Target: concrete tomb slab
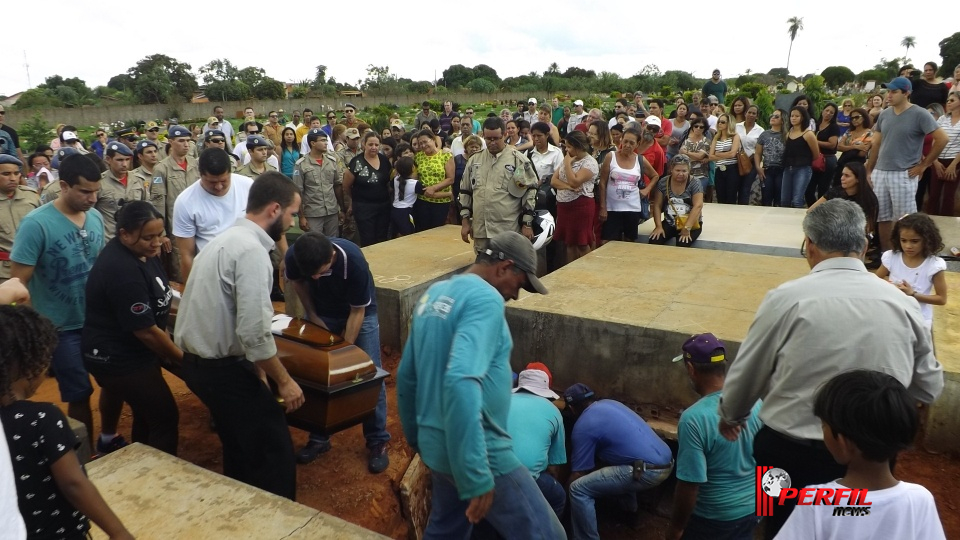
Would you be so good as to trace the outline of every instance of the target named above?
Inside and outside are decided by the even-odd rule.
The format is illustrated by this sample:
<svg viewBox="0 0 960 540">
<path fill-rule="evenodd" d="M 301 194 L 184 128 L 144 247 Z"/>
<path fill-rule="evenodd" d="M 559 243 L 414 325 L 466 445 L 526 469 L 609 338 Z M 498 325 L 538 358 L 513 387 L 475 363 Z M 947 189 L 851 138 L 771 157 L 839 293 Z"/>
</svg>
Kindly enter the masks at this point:
<svg viewBox="0 0 960 540">
<path fill-rule="evenodd" d="M 518 301 L 507 304 L 506 313 L 514 341 L 512 364 L 516 372 L 532 361 L 546 362 L 553 374 L 555 388 L 559 389 L 581 381 L 605 396 L 641 405 L 641 416 L 661 422 L 675 421 L 679 411 L 698 400 L 683 369 L 670 361 L 680 352 L 683 342 L 693 333 L 712 332 L 726 343 L 728 355 L 734 358 L 767 291 L 810 272 L 804 259 L 701 249 L 693 249 L 620 242 L 612 242 L 541 279 L 551 292 L 545 296 L 523 293 Z M 957 303 L 935 310 L 935 339 L 938 356 L 949 373 L 946 392 L 932 408 L 931 418 L 945 434 L 953 434 L 950 442 L 939 443 L 960 450 L 960 420 L 947 405 L 960 401 L 960 312 Z M 960 275 L 948 273 L 948 285 L 956 291 L 960 285 Z"/>
<path fill-rule="evenodd" d="M 474 262 L 476 256 L 472 244 L 464 243 L 460 236 L 460 226 L 448 225 L 363 248 L 363 252 L 372 272 L 377 293 L 378 312 L 380 327 L 381 342 L 396 349 L 402 348 L 409 332 L 409 324 L 415 304 L 432 283 L 449 278 Z"/>
<path fill-rule="evenodd" d="M 202 468 L 145 445 L 135 443 L 98 459 L 86 465 L 88 474 L 108 504 L 134 536 L 141 538 L 224 538 L 253 540 L 302 538 L 338 540 L 343 539 L 371 540 L 385 537 L 335 517 Z M 108 537 L 95 525 L 90 528 L 94 539 L 103 539 Z"/>
</svg>

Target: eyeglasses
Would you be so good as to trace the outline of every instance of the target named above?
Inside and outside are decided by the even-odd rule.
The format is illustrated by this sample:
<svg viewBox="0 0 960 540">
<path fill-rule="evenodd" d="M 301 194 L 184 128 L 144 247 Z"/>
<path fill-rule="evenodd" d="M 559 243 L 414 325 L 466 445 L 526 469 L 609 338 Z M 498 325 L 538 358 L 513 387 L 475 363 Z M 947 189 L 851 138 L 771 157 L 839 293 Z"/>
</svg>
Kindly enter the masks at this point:
<svg viewBox="0 0 960 540">
<path fill-rule="evenodd" d="M 5 113 L 5 111 L 0 111 L 0 115 L 4 115 Z"/>
<path fill-rule="evenodd" d="M 219 138 L 214 138 L 208 139 L 209 142 L 214 143 L 225 143 L 225 139 L 223 138 L 221 138 L 217 137 Z"/>
<path fill-rule="evenodd" d="M 159 128 L 151 128 L 153 129 L 149 129 L 148 132 L 159 132 Z"/>
<path fill-rule="evenodd" d="M 327 119 L 330 120 L 335 120 L 336 118 L 336 116 L 334 115 L 330 115 L 332 116 L 327 116 Z"/>
<path fill-rule="evenodd" d="M 355 111 L 351 109 L 347 109 L 346 108 L 345 113 L 354 113 Z"/>
<path fill-rule="evenodd" d="M 703 125 L 696 125 L 692 126 L 692 129 L 705 129 L 705 126 Z"/>
<path fill-rule="evenodd" d="M 253 131 L 248 131 L 247 134 L 250 135 L 254 135 L 259 134 L 259 130 L 255 130 Z"/>
<path fill-rule="evenodd" d="M 718 120 L 717 125 L 724 125 L 728 123 L 725 121 L 719 121 Z"/>
<path fill-rule="evenodd" d="M 851 116 L 850 119 L 853 120 L 860 120 L 863 118 L 862 115 L 857 115 L 855 116 Z"/>
<path fill-rule="evenodd" d="M 806 250 L 807 240 L 808 239 L 804 238 L 801 245 L 800 250 L 801 257 L 807 258 L 806 257 Z"/>
<path fill-rule="evenodd" d="M 474 113 L 474 111 L 467 111 L 466 110 L 465 115 L 473 115 Z"/>
</svg>

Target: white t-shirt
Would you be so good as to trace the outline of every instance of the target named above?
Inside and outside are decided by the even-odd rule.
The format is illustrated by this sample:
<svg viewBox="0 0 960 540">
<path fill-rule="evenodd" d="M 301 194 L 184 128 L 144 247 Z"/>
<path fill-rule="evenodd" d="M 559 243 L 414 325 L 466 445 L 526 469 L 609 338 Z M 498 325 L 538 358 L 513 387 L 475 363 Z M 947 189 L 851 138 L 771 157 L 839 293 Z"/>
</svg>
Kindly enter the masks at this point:
<svg viewBox="0 0 960 540">
<path fill-rule="evenodd" d="M 833 509 L 841 506 L 821 505 L 810 505 L 796 506 L 775 540 L 810 539 L 827 540 L 912 539 L 935 540 L 946 539 L 936 508 L 932 494 L 923 486 L 901 481 L 898 485 L 887 489 L 867 492 L 866 500 L 873 503 L 869 508 L 869 515 L 853 516 L 833 516 Z M 826 484 L 806 486 L 810 489 L 819 488 L 839 489 L 845 487 L 834 481 Z"/>
<path fill-rule="evenodd" d="M 418 186 L 422 186 L 419 180 L 412 179 L 412 181 L 406 180 L 401 195 L 401 180 L 398 175 L 394 180 L 394 195 L 393 208 L 412 208 L 417 198 L 417 192 Z"/>
<path fill-rule="evenodd" d="M 220 197 L 215 196 L 204 190 L 200 181 L 195 182 L 186 188 L 177 198 L 174 204 L 173 235 L 182 238 L 195 238 L 197 250 L 202 250 L 205 245 L 235 224 L 237 220 L 245 216 L 248 197 L 253 180 L 243 175 L 231 174 L 231 186 L 226 194 Z"/>
<path fill-rule="evenodd" d="M 266 162 L 274 167 L 279 171 L 279 163 L 277 159 L 276 155 L 271 152 L 267 158 Z M 248 151 L 246 151 L 243 157 L 240 165 L 242 166 L 248 164 L 252 159 Z M 306 138 L 303 139 L 306 140 Z"/>
<path fill-rule="evenodd" d="M 894 283 L 901 282 L 909 283 L 917 294 L 925 295 L 933 293 L 933 279 L 936 274 L 946 270 L 946 262 L 938 256 L 932 256 L 925 259 L 921 265 L 916 268 L 910 268 L 903 262 L 902 253 L 889 250 L 882 254 L 881 260 L 882 264 L 889 272 L 889 280 Z M 932 326 L 933 312 L 933 305 L 926 303 L 920 303 L 921 313 L 928 328 Z"/>
<path fill-rule="evenodd" d="M 26 529 L 19 511 L 18 498 L 12 465 L 6 438 L 1 424 L 0 427 L 0 539 L 21 540 L 26 539 Z"/>
<path fill-rule="evenodd" d="M 616 154 L 610 154 L 609 179 L 607 185 L 600 188 L 606 189 L 606 207 L 607 211 L 628 212 L 642 212 L 642 207 L 639 184 L 642 180 L 643 173 L 641 156 L 635 155 L 635 164 L 629 169 L 620 167 L 616 158 Z"/>
</svg>

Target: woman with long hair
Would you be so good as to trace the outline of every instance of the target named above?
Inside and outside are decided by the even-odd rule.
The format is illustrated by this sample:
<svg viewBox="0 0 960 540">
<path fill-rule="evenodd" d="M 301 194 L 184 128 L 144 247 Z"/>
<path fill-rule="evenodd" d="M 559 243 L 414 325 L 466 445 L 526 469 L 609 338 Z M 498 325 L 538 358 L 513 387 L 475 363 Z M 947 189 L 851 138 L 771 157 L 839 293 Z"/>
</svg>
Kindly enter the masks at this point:
<svg viewBox="0 0 960 540">
<path fill-rule="evenodd" d="M 785 207 L 801 208 L 805 206 L 804 194 L 812 176 L 812 162 L 818 157 L 820 152 L 818 143 L 815 133 L 809 128 L 810 120 L 806 107 L 796 105 L 791 108 L 789 116 L 789 125 L 784 146 L 784 167 L 781 196 L 781 205 Z"/>
<path fill-rule="evenodd" d="M 740 177 L 737 164 L 737 154 L 741 148 L 740 138 L 736 131 L 736 127 L 731 114 L 725 113 L 718 117 L 715 136 L 713 138 L 710 149 L 710 160 L 716 164 L 715 182 L 717 201 L 722 204 L 737 204 L 740 187 Z"/>
<path fill-rule="evenodd" d="M 701 184 L 690 177 L 690 161 L 686 156 L 680 155 L 671 160 L 671 174 L 659 180 L 652 194 L 652 214 L 656 225 L 649 237 L 648 243 L 663 245 L 675 237 L 677 247 L 691 247 L 702 231 L 703 192 Z"/>
<path fill-rule="evenodd" d="M 821 112 L 817 122 L 816 137 L 820 152 L 824 157 L 825 171 L 813 171 L 812 178 L 805 192 L 805 199 L 808 206 L 812 204 L 830 188 L 837 164 L 837 144 L 839 136 L 839 128 L 836 117 L 838 109 L 835 103 L 827 103 Z"/>
<path fill-rule="evenodd" d="M 392 201 L 391 191 L 392 187 L 391 165 L 386 156 L 381 153 L 379 135 L 373 131 L 369 131 L 361 137 L 360 144 L 362 152 L 353 158 L 347 166 L 343 174 L 343 192 L 350 196 L 346 214 L 354 217 L 359 235 L 361 248 L 388 240 Z"/>
<path fill-rule="evenodd" d="M 601 168 L 607 156 L 618 149 L 613 145 L 608 123 L 602 120 L 596 120 L 591 122 L 587 130 L 587 135 L 592 151 L 592 155 Z M 600 241 L 602 234 L 602 223 L 599 218 L 602 207 L 599 194 L 600 188 L 600 176 L 598 175 L 597 185 L 594 188 L 594 199 L 596 206 L 593 219 L 594 235 L 595 241 Z"/>
<path fill-rule="evenodd" d="M 777 109 L 770 115 L 770 128 L 762 133 L 758 139 L 754 155 L 754 163 L 761 186 L 761 205 L 766 206 L 780 206 L 783 169 L 783 159 L 786 129 L 784 127 L 784 122 L 787 117 L 787 112 L 782 109 Z"/>
<path fill-rule="evenodd" d="M 419 194 L 413 210 L 414 220 L 418 232 L 441 226 L 446 224 L 450 208 L 452 192 L 449 188 L 453 183 L 455 175 L 455 164 L 451 153 L 443 152 L 437 144 L 437 137 L 429 130 L 422 130 L 416 134 L 414 139 L 417 143 L 417 151 L 414 158 L 420 180 L 424 188 L 424 193 Z"/>
<path fill-rule="evenodd" d="M 857 203 L 863 211 L 866 218 L 866 226 L 865 233 L 868 239 L 867 252 L 865 258 L 865 263 L 868 269 L 875 269 L 879 267 L 881 253 L 877 225 L 879 207 L 877 198 L 869 183 L 866 179 L 866 170 L 864 164 L 859 162 L 849 162 L 841 170 L 840 183 L 831 188 L 807 210 L 807 213 L 823 202 L 836 198 L 840 198 Z"/>
<path fill-rule="evenodd" d="M 678 104 L 674 112 L 675 116 L 668 120 L 672 125 L 672 131 L 669 143 L 666 149 L 666 156 L 668 160 L 680 153 L 680 145 L 686 134 L 690 128 L 690 123 L 687 117 L 688 113 L 688 106 L 679 99 Z"/>
<path fill-rule="evenodd" d="M 745 121 L 746 117 L 746 112 L 750 105 L 750 98 L 744 95 L 741 95 L 734 99 L 735 100 L 731 103 L 730 112 L 734 119 L 735 123 L 740 123 Z"/>
<path fill-rule="evenodd" d="M 757 122 L 759 108 L 755 105 L 747 105 L 743 121 L 736 124 L 736 131 L 740 138 L 741 150 L 752 163 L 754 158 L 757 144 L 760 136 L 765 130 Z M 737 203 L 741 205 L 750 204 L 751 194 L 758 175 L 757 168 L 753 167 L 747 174 L 741 177 Z M 758 188 L 755 205 L 762 197 Z"/>
<path fill-rule="evenodd" d="M 871 125 L 872 127 L 871 116 L 865 108 L 858 108 L 851 111 L 849 117 L 850 127 L 846 133 L 838 138 L 837 150 L 841 153 L 837 160 L 837 164 L 832 184 L 835 185 L 839 184 L 843 167 L 848 163 L 865 163 L 870 149 L 872 136 Z"/>
<path fill-rule="evenodd" d="M 301 155 L 296 140 L 296 134 L 294 129 L 286 126 L 281 133 L 281 144 L 274 149 L 281 164 L 281 172 L 289 178 L 292 178 L 295 164 Z"/>
<path fill-rule="evenodd" d="M 936 63 L 932 62 L 926 62 L 921 76 L 919 79 L 912 81 L 912 91 L 910 95 L 910 102 L 917 105 L 925 108 L 929 105 L 935 103 L 944 106 L 950 90 L 947 85 L 937 74 L 938 67 Z"/>
<path fill-rule="evenodd" d="M 706 136 L 709 130 L 709 124 L 706 119 L 698 117 L 690 121 L 690 127 L 679 151 L 679 155 L 684 155 L 689 158 L 691 166 L 690 174 L 692 178 L 702 182 L 702 192 L 706 193 L 709 187 L 710 141 Z"/>
<path fill-rule="evenodd" d="M 600 165 L 600 180 L 598 193 L 600 202 L 599 211 L 599 220 L 602 224 L 601 243 L 612 241 L 636 241 L 643 211 L 642 200 L 649 197 L 652 187 L 660 180 L 657 172 L 643 156 L 636 153 L 642 134 L 640 130 L 635 128 L 627 128 L 624 132 L 619 148 L 614 152 L 606 154 Z M 652 179 L 649 185 L 644 186 L 644 174 Z"/>
<path fill-rule="evenodd" d="M 161 372 L 161 365 L 180 365 L 184 353 L 176 346 L 167 330 L 167 321 L 173 294 L 159 259 L 164 237 L 164 217 L 147 201 L 131 201 L 121 206 L 116 215 L 117 234 L 104 248 L 90 271 L 86 285 L 86 317 L 81 339 L 84 365 L 104 392 L 116 400 L 128 403 L 133 411 L 132 441 L 143 443 L 173 455 L 177 454 L 178 436 L 178 407 Z M 101 427 L 104 434 L 116 434 L 117 425 Z"/>
<path fill-rule="evenodd" d="M 948 95 L 946 102 L 945 113 L 938 120 L 938 125 L 947 133 L 948 142 L 934 163 L 927 206 L 928 213 L 932 215 L 953 216 L 958 180 L 957 168 L 960 161 L 960 90 L 954 89 Z"/>
<path fill-rule="evenodd" d="M 590 147 L 586 135 L 580 131 L 574 131 L 566 135 L 566 154 L 563 160 L 563 166 L 555 172 L 550 184 L 557 190 L 557 227 L 554 234 L 555 239 L 566 244 L 567 264 L 587 254 L 595 243 L 592 224 L 595 207 L 594 198 L 594 188 L 599 169 L 597 162 L 590 154 Z"/>
<path fill-rule="evenodd" d="M 519 120 L 510 120 L 505 123 L 506 133 L 506 144 L 515 146 L 518 150 L 523 151 L 533 146 L 532 143 L 523 137 L 520 132 Z"/>
<path fill-rule="evenodd" d="M 806 110 L 809 120 L 809 129 L 815 132 L 817 131 L 817 127 L 815 119 L 817 117 L 816 112 L 813 106 L 813 102 L 806 94 L 799 94 L 793 101 L 791 108 L 800 106 Z"/>
<path fill-rule="evenodd" d="M 837 124 L 839 128 L 839 136 L 843 136 L 851 128 L 850 120 L 850 116 L 854 108 L 854 104 L 853 100 L 849 98 L 845 98 L 842 102 L 841 107 L 837 114 Z"/>
</svg>

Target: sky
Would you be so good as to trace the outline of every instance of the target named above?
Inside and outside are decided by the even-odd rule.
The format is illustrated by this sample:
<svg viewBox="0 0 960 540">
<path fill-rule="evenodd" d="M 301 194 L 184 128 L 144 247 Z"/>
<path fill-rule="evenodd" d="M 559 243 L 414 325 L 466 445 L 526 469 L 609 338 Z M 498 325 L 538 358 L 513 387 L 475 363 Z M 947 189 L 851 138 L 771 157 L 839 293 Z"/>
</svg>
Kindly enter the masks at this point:
<svg viewBox="0 0 960 540">
<path fill-rule="evenodd" d="M 238 1 L 153 3 L 150 14 L 138 13 L 141 7 L 111 10 L 103 2 L 51 0 L 47 7 L 64 4 L 55 15 L 42 19 L 43 27 L 38 32 L 36 7 L 28 2 L 9 2 L 4 8 L 4 55 L 0 77 L 0 95 L 10 95 L 38 85 L 48 76 L 79 77 L 93 88 L 124 72 L 149 54 L 166 54 L 197 69 L 215 58 L 227 58 L 237 67 L 261 66 L 269 76 L 288 83 L 312 78 L 319 63 L 327 66 L 327 76 L 352 84 L 365 77 L 368 65 L 387 66 L 399 77 L 432 81 L 452 64 L 492 66 L 501 78 L 545 71 L 555 61 L 562 71 L 571 66 L 629 76 L 654 63 L 661 71 L 684 70 L 706 79 L 716 67 L 729 79 L 750 70 L 763 73 L 786 64 L 789 42 L 787 18 L 803 17 L 804 28 L 794 42 L 789 71 L 794 75 L 818 73 L 830 65 L 846 65 L 856 73 L 870 68 L 882 58 L 903 57 L 902 38 L 914 35 L 917 45 L 908 53 L 915 66 L 930 61 L 941 62 L 938 42 L 958 31 L 954 17 L 932 15 L 930 10 L 897 3 L 897 12 L 878 3 L 810 1 L 755 2 L 757 7 L 720 8 L 725 2 L 692 0 L 675 10 L 643 2 L 623 4 L 560 0 L 546 2 L 487 0 L 480 2 L 389 2 L 382 0 L 351 2 L 323 1 L 302 3 Z M 689 15 L 703 15 L 709 21 L 692 25 Z M 207 21 L 215 21 L 219 31 L 211 32 Z M 62 36 L 73 36 L 70 44 L 64 45 Z M 653 12 L 660 20 L 651 30 Z M 309 30 L 295 28 L 305 22 Z M 730 22 L 735 15 L 742 23 Z"/>
</svg>

